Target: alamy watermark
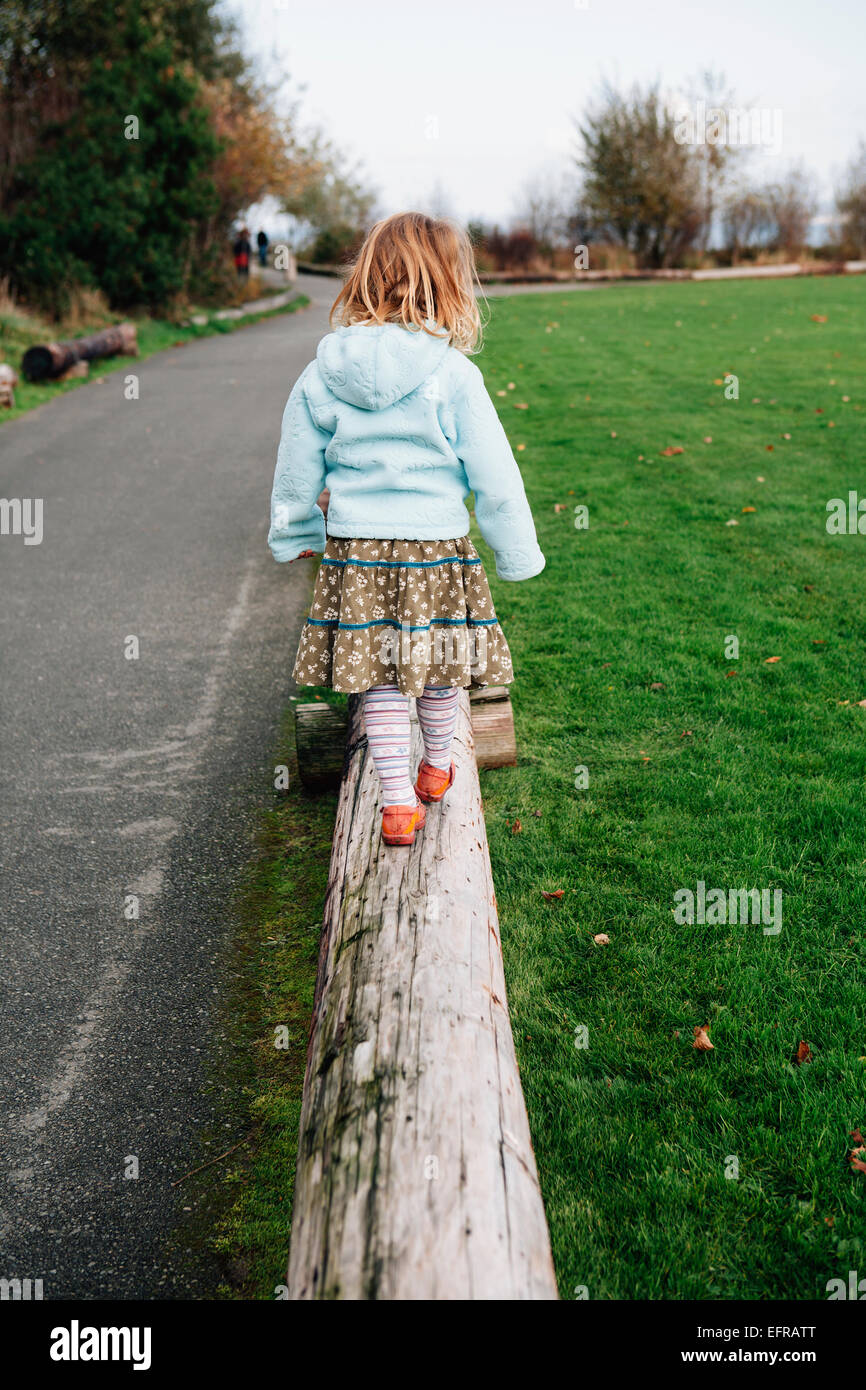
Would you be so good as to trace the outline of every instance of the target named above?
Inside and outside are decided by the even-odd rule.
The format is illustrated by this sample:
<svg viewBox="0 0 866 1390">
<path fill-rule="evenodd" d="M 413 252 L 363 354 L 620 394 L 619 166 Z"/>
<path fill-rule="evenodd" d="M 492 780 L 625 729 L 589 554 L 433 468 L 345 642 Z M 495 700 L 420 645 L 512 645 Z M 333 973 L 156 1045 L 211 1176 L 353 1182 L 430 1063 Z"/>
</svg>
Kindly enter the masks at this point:
<svg viewBox="0 0 866 1390">
<path fill-rule="evenodd" d="M 674 140 L 680 145 L 760 146 L 775 154 L 781 153 L 783 114 L 781 108 L 758 107 L 744 108 L 731 107 L 725 108 L 708 106 L 706 100 L 698 100 L 693 108 L 680 108 L 674 131 Z"/>
<path fill-rule="evenodd" d="M 763 925 L 763 935 L 774 936 L 780 934 L 782 925 L 782 891 L 778 889 L 739 889 L 707 888 L 704 880 L 698 880 L 695 892 L 690 888 L 678 888 L 674 894 L 673 916 L 678 924 L 725 925 Z"/>
<path fill-rule="evenodd" d="M 43 538 L 43 499 L 39 498 L 0 498 L 0 536 L 12 535 L 23 536 L 25 545 L 40 545 Z"/>
</svg>

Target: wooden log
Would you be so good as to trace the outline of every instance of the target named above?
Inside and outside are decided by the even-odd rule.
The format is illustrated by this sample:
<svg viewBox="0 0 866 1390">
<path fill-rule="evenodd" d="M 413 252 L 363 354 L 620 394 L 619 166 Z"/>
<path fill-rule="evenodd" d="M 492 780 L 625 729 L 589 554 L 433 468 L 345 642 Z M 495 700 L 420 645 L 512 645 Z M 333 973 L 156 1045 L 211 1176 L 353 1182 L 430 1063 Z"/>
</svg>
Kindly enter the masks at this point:
<svg viewBox="0 0 866 1390">
<path fill-rule="evenodd" d="M 300 780 L 307 790 L 317 792 L 333 788 L 339 784 L 343 768 L 348 720 L 348 712 L 345 707 L 336 708 L 323 701 L 298 704 L 295 710 L 296 748 Z"/>
<path fill-rule="evenodd" d="M 361 700 L 351 701 L 347 761 L 337 812 L 300 1126 L 288 1284 L 290 1298 L 368 1300 L 553 1299 L 557 1296 L 545 1219 L 508 1017 L 497 915 L 472 739 L 468 698 L 461 694 L 455 743 L 456 781 L 443 804 L 427 809 L 427 823 L 411 849 L 385 848 L 380 837 L 379 786 L 363 733 Z M 417 723 L 413 729 L 414 757 L 421 751 Z"/>
<path fill-rule="evenodd" d="M 516 739 L 513 715 L 508 688 L 504 686 L 480 687 L 470 691 L 470 704 L 476 763 L 479 768 L 487 769 L 517 765 Z"/>
<path fill-rule="evenodd" d="M 127 322 L 107 328 L 89 337 L 61 342 L 52 342 L 32 347 L 25 352 L 22 361 L 22 369 L 26 378 L 33 382 L 61 377 L 79 361 L 89 361 L 118 354 L 137 356 L 138 352 L 136 324 Z"/>
</svg>

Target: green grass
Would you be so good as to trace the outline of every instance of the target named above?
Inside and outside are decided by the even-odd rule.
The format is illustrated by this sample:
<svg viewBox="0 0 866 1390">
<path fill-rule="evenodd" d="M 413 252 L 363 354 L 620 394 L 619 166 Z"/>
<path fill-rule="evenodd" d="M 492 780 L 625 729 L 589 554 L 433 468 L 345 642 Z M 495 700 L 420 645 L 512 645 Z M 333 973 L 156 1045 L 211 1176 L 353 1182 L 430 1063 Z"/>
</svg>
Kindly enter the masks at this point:
<svg viewBox="0 0 866 1390">
<path fill-rule="evenodd" d="M 541 577 L 517 587 L 493 581 L 496 605 L 514 654 L 518 767 L 482 775 L 485 806 L 503 935 L 510 1009 L 562 1295 L 634 1299 L 821 1298 L 827 1281 L 864 1262 L 864 1178 L 846 1165 L 847 1133 L 866 1118 L 866 1043 L 862 929 L 866 880 L 866 669 L 864 665 L 866 536 L 826 534 L 826 502 L 866 483 L 862 452 L 866 322 L 866 280 L 666 286 L 507 299 L 495 304 L 481 364 L 524 473 L 548 567 Z M 782 889 L 783 932 L 767 937 L 759 925 L 677 926 L 673 893 L 700 880 L 713 887 Z M 693 1028 L 709 1023 L 714 1052 L 693 1049 Z M 740 400 L 726 400 L 719 381 L 728 370 L 739 376 Z M 813 1048 L 812 1064 L 790 1065 L 801 1038 Z M 589 506 L 589 529 L 575 530 L 573 507 Z M 590 770 L 587 790 L 574 789 L 576 766 Z M 724 656 L 727 636 L 739 637 L 739 659 Z M 739 1161 L 739 1179 L 725 1178 L 729 1154 Z M 577 1026 L 588 1028 L 588 1047 L 574 1046 Z M 562 888 L 562 900 L 547 903 L 540 892 Z"/>
<path fill-rule="evenodd" d="M 248 1116 L 248 1139 L 225 1166 L 209 1171 L 202 1186 L 209 1198 L 199 1236 L 220 1258 L 227 1274 L 218 1295 L 227 1298 L 273 1299 L 286 1274 L 296 1149 L 308 1038 L 336 799 L 335 795 L 309 796 L 301 791 L 296 773 L 293 718 L 288 714 L 274 761 L 290 767 L 290 789 L 274 795 L 274 804 L 264 818 L 258 855 L 239 900 L 232 977 L 234 984 L 225 1005 L 225 1030 L 230 1040 L 232 1063 L 222 1076 Z M 275 1027 L 287 1027 L 288 1045 L 275 1047 Z"/>
<path fill-rule="evenodd" d="M 59 337 L 63 339 L 85 336 L 121 319 L 117 314 L 98 314 L 71 333 L 47 324 L 9 305 L 0 308 L 0 361 L 13 365 L 20 378 L 14 392 L 16 405 L 13 409 L 0 410 L 0 424 L 15 418 L 59 395 L 118 370 L 130 370 L 132 364 L 167 348 L 180 347 L 200 338 L 231 332 L 280 314 L 293 312 L 309 304 L 307 296 L 299 295 L 282 308 L 270 309 L 234 320 L 219 320 L 209 313 L 206 324 L 179 324 L 142 315 L 135 316 L 139 353 L 137 358 L 122 356 L 100 359 L 91 363 L 88 377 L 61 382 L 30 383 L 22 376 L 21 357 L 29 347 Z"/>
<path fill-rule="evenodd" d="M 865 1264 L 864 1178 L 846 1165 L 847 1132 L 866 1118 L 862 924 L 866 865 L 866 709 L 864 536 L 827 536 L 825 503 L 861 483 L 866 280 L 644 286 L 496 301 L 481 366 L 520 460 L 548 564 L 543 576 L 519 586 L 498 582 L 488 551 L 487 568 L 515 661 L 518 767 L 481 774 L 502 929 L 511 1016 L 563 1298 L 585 1285 L 592 1299 L 822 1299 L 827 1281 Z M 303 1064 L 334 805 L 293 791 L 270 814 L 243 911 L 236 1017 L 247 1053 L 252 1138 L 228 1173 L 229 1203 L 216 1237 L 241 1296 L 271 1297 L 284 1275 Z M 760 926 L 677 926 L 673 893 L 701 879 L 710 887 L 782 889 L 782 934 L 767 937 Z M 290 1020 L 294 1052 L 274 1051 L 273 1020 Z M 740 400 L 728 401 L 717 382 L 729 369 L 739 376 Z M 713 1052 L 693 1049 L 693 1028 L 709 1023 Z M 790 1064 L 800 1039 L 809 1041 L 815 1060 L 799 1068 Z M 573 527 L 575 504 L 589 506 L 589 530 Z M 589 768 L 589 788 L 575 790 L 576 766 Z M 739 637 L 739 658 L 724 656 L 727 636 Z M 588 1047 L 574 1047 L 578 1026 L 588 1029 Z"/>
</svg>

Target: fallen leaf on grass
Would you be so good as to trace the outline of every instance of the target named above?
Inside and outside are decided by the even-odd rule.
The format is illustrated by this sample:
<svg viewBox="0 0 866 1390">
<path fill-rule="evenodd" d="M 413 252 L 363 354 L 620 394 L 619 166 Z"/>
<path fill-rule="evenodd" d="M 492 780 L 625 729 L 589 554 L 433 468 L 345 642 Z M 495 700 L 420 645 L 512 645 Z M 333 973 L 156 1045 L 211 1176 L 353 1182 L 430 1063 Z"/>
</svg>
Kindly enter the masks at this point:
<svg viewBox="0 0 866 1390">
<path fill-rule="evenodd" d="M 776 663 L 782 659 L 778 656 L 772 656 L 765 659 L 765 664 L 769 664 Z"/>
<path fill-rule="evenodd" d="M 726 526 L 736 526 L 740 523 L 735 519 L 731 519 L 726 522 Z"/>
<path fill-rule="evenodd" d="M 684 452 L 684 448 L 680 446 L 669 446 L 661 451 L 661 456 L 668 457 L 681 454 Z"/>
<path fill-rule="evenodd" d="M 513 834 L 522 833 L 522 825 L 519 819 L 515 819 L 511 827 L 511 833 Z"/>
<path fill-rule="evenodd" d="M 601 933 L 594 936 L 593 940 L 596 945 L 605 945 L 610 944 L 610 939 L 608 935 L 604 933 Z"/>
<path fill-rule="evenodd" d="M 741 509 L 743 514 L 748 513 L 752 513 L 756 512 L 756 508 L 753 506 L 745 506 Z"/>
<path fill-rule="evenodd" d="M 528 403 L 520 403 L 514 402 L 514 408 L 521 410 L 525 410 L 529 408 Z"/>
<path fill-rule="evenodd" d="M 558 513 L 565 510 L 566 504 L 558 503 L 554 504 L 554 513 Z"/>
<path fill-rule="evenodd" d="M 805 1063 L 811 1063 L 813 1059 L 811 1049 L 808 1043 L 801 1040 L 799 1043 L 796 1054 L 792 1059 L 795 1065 L 801 1065 Z"/>
<path fill-rule="evenodd" d="M 828 315 L 814 314 L 811 317 L 811 321 L 818 323 L 826 323 L 828 320 Z"/>
<path fill-rule="evenodd" d="M 564 894 L 564 890 L 560 889 L 561 890 L 550 891 L 542 890 L 542 895 L 545 900 L 549 901 L 561 899 Z"/>
<path fill-rule="evenodd" d="M 734 668 L 726 673 L 726 678 L 737 677 L 738 673 Z"/>
<path fill-rule="evenodd" d="M 534 810 L 532 813 L 533 817 L 538 818 L 542 818 L 542 810 Z"/>
<path fill-rule="evenodd" d="M 859 1146 L 866 1145 L 866 1140 L 863 1136 L 858 1126 L 855 1130 L 850 1132 L 850 1137 L 854 1140 L 855 1146 Z"/>
<path fill-rule="evenodd" d="M 704 1051 L 709 1050 L 714 1050 L 714 1046 L 711 1042 L 708 1035 L 709 1025 L 694 1026 L 694 1037 L 693 1048 Z"/>
<path fill-rule="evenodd" d="M 650 690 L 654 691 L 658 691 L 663 690 L 666 688 L 664 683 L 656 681 L 650 684 Z"/>
</svg>

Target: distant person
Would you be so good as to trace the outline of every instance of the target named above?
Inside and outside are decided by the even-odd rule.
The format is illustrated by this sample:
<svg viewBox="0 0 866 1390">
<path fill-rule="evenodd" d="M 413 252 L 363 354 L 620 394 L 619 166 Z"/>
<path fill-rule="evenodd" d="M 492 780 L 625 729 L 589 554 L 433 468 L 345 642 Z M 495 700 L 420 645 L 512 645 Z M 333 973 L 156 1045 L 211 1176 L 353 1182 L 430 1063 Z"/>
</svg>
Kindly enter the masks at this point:
<svg viewBox="0 0 866 1390">
<path fill-rule="evenodd" d="M 244 281 L 248 278 L 251 252 L 252 252 L 249 229 L 244 226 L 233 246 L 234 262 L 239 280 Z"/>
<path fill-rule="evenodd" d="M 507 684 L 513 679 L 511 658 L 479 556 L 469 537 L 470 517 L 463 500 L 473 491 L 479 531 L 494 551 L 499 578 L 518 582 L 539 574 L 545 565 L 517 463 L 479 370 L 468 355 L 477 349 L 480 331 L 472 248 L 465 234 L 448 222 L 411 212 L 386 219 L 373 228 L 331 311 L 338 328 L 320 341 L 316 357 L 295 384 L 284 413 L 272 497 L 270 548 L 278 562 L 324 552 L 294 668 L 296 683 L 365 694 L 366 734 L 384 799 L 382 837 L 388 845 L 411 845 L 426 819 L 425 803 L 440 802 L 455 778 L 451 749 L 461 687 Z M 414 784 L 410 771 L 409 695 L 414 696 L 425 749 Z M 326 518 L 318 501 L 324 487 L 330 491 Z"/>
<path fill-rule="evenodd" d="M 260 266 L 264 268 L 267 264 L 267 252 L 269 244 L 269 238 L 264 230 L 260 230 L 257 236 L 257 242 L 259 262 Z"/>
</svg>

